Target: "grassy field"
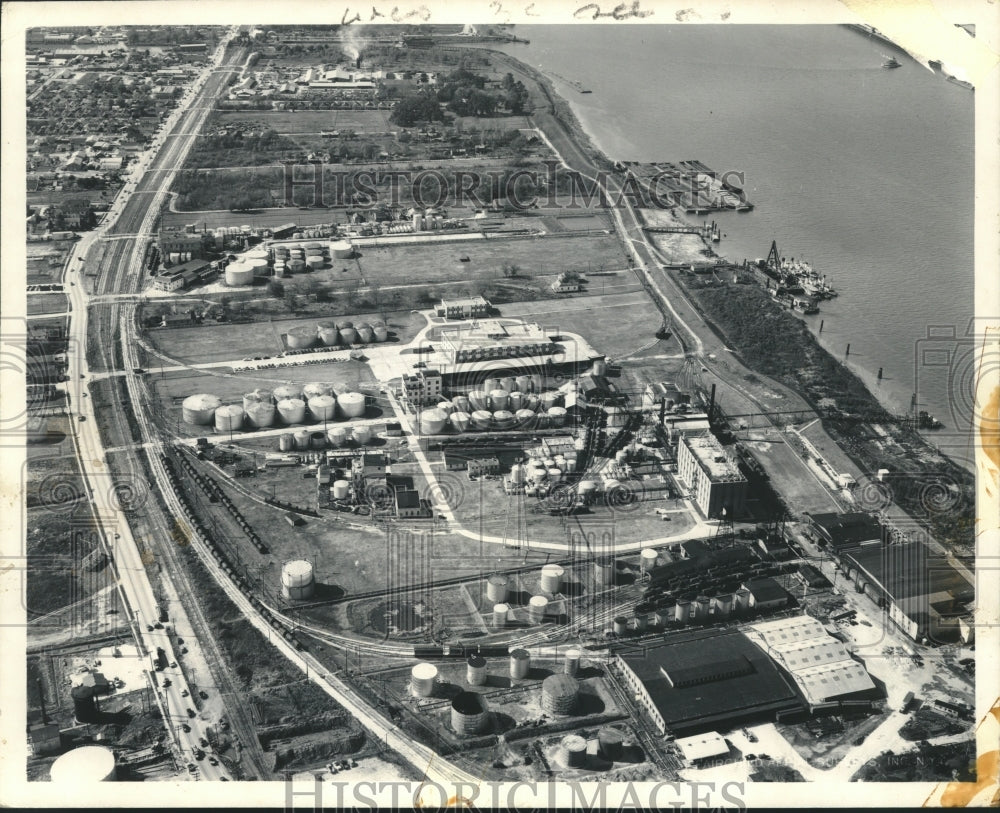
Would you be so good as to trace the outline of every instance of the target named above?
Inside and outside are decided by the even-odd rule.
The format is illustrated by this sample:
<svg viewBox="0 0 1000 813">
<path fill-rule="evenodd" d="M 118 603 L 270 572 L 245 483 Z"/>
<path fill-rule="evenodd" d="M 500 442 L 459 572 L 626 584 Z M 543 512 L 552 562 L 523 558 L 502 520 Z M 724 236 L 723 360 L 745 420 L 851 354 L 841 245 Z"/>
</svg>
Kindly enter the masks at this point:
<svg viewBox="0 0 1000 813">
<path fill-rule="evenodd" d="M 297 326 L 313 325 L 325 318 L 312 316 L 307 318 L 277 319 L 271 323 L 261 322 L 233 324 L 216 324 L 190 327 L 150 330 L 146 334 L 151 344 L 166 355 L 183 363 L 203 363 L 217 361 L 237 361 L 248 356 L 263 355 L 274 355 L 284 350 L 280 335 Z M 426 323 L 426 319 L 419 314 L 407 312 L 384 313 L 391 339 L 393 333 L 399 343 L 409 342 Z M 357 313 L 349 318 L 356 323 L 383 317 L 375 313 Z M 311 365 L 304 368 L 287 368 L 287 375 L 293 375 L 295 370 L 314 371 L 326 365 Z M 343 377 L 349 363 L 334 364 L 336 375 Z M 261 371 L 265 375 L 286 375 L 283 370 Z"/>
<path fill-rule="evenodd" d="M 68 308 L 68 300 L 66 295 L 62 293 L 47 293 L 37 294 L 27 295 L 27 315 L 31 316 L 34 315 L 65 312 Z"/>
<path fill-rule="evenodd" d="M 256 111 L 222 112 L 216 113 L 213 119 L 220 127 L 244 122 L 254 122 L 274 130 L 279 134 L 316 133 L 337 130 L 341 131 L 352 130 L 359 134 L 376 132 L 383 133 L 398 129 L 389 122 L 390 110 L 337 110 L 315 111 L 302 110 L 298 111 Z"/>
</svg>

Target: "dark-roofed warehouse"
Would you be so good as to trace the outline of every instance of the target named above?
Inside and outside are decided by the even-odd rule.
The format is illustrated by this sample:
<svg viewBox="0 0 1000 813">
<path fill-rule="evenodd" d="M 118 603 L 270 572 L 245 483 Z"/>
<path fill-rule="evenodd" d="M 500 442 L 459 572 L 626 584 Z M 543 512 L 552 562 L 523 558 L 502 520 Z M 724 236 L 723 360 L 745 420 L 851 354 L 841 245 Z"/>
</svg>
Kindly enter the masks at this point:
<svg viewBox="0 0 1000 813">
<path fill-rule="evenodd" d="M 777 712 L 803 708 L 803 702 L 790 681 L 761 649 L 745 635 L 736 631 L 701 631 L 671 636 L 664 644 L 637 652 L 620 651 L 616 654 L 615 663 L 624 681 L 634 693 L 656 728 L 661 732 L 682 735 L 759 720 L 773 720 Z"/>
</svg>

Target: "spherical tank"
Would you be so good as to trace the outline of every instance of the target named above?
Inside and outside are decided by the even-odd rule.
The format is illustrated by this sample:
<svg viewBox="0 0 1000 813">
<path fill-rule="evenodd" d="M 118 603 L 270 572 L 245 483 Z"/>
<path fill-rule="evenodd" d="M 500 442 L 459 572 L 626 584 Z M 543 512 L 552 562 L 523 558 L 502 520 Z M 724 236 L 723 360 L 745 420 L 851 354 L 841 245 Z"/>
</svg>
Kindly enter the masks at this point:
<svg viewBox="0 0 1000 813">
<path fill-rule="evenodd" d="M 287 346 L 291 349 L 301 349 L 310 347 L 315 344 L 317 337 L 313 329 L 308 327 L 303 326 L 289 330 L 286 336 L 286 340 Z"/>
<path fill-rule="evenodd" d="M 494 413 L 493 418 L 497 428 L 500 429 L 509 429 L 513 427 L 515 422 L 515 418 L 514 414 L 506 410 L 499 410 Z"/>
<path fill-rule="evenodd" d="M 489 602 L 496 604 L 506 601 L 508 585 L 509 581 L 507 576 L 503 574 L 493 574 L 488 578 L 486 588 L 487 598 Z"/>
<path fill-rule="evenodd" d="M 211 423 L 215 412 L 221 405 L 220 399 L 210 394 L 196 394 L 185 399 L 182 405 L 182 413 L 183 419 L 186 423 L 198 425 L 207 425 Z"/>
<path fill-rule="evenodd" d="M 311 433 L 306 430 L 299 430 L 294 433 L 295 448 L 298 450 L 308 450 L 310 443 Z"/>
<path fill-rule="evenodd" d="M 571 714 L 576 704 L 578 693 L 578 682 L 574 677 L 564 674 L 554 674 L 545 678 L 542 684 L 542 690 L 541 707 L 548 712 L 558 714 Z"/>
<path fill-rule="evenodd" d="M 357 331 L 353 327 L 339 328 L 340 342 L 345 345 L 356 344 L 359 339 Z"/>
<path fill-rule="evenodd" d="M 460 411 L 456 411 L 449 416 L 449 422 L 456 431 L 461 432 L 468 431 L 470 424 L 470 417 L 468 413 Z"/>
<path fill-rule="evenodd" d="M 216 431 L 225 432 L 239 431 L 242 427 L 243 423 L 244 413 L 242 406 L 238 405 L 226 405 L 218 408 L 215 413 L 215 425 Z"/>
<path fill-rule="evenodd" d="M 347 392 L 338 397 L 338 404 L 343 415 L 347 418 L 356 418 L 363 417 L 365 413 L 365 395 L 355 392 Z"/>
<path fill-rule="evenodd" d="M 482 732 L 488 721 L 488 713 L 485 698 L 474 692 L 462 691 L 452 700 L 451 709 L 451 718 L 452 728 L 458 735 L 470 735 Z"/>
<path fill-rule="evenodd" d="M 291 451 L 294 447 L 294 434 L 287 432 L 279 435 L 279 450 L 284 452 Z"/>
<path fill-rule="evenodd" d="M 308 408 L 314 419 L 318 421 L 330 421 L 335 418 L 337 401 L 332 395 L 319 395 L 308 399 Z"/>
<path fill-rule="evenodd" d="M 256 404 L 251 404 L 249 408 L 245 410 L 246 414 L 246 422 L 255 429 L 263 429 L 274 424 L 274 415 L 275 409 L 273 404 L 262 401 Z"/>
<path fill-rule="evenodd" d="M 278 414 L 285 423 L 290 425 L 303 423 L 305 417 L 306 404 L 301 398 L 287 398 L 278 402 L 277 407 Z"/>
<path fill-rule="evenodd" d="M 338 480 L 333 482 L 333 498 L 336 500 L 344 500 L 348 498 L 350 485 L 347 480 Z"/>
<path fill-rule="evenodd" d="M 566 651 L 564 658 L 564 673 L 575 677 L 579 669 L 580 663 L 582 657 L 582 650 L 575 648 Z"/>
<path fill-rule="evenodd" d="M 473 654 L 468 657 L 467 662 L 467 674 L 466 679 L 469 685 L 481 686 L 485 684 L 488 678 L 487 671 L 487 662 L 485 658 L 477 654 Z"/>
<path fill-rule="evenodd" d="M 557 406 L 549 408 L 547 412 L 550 426 L 559 427 L 564 425 L 567 413 L 565 408 Z"/>
<path fill-rule="evenodd" d="M 529 393 L 532 389 L 532 383 L 530 375 L 520 375 L 515 377 L 515 389 L 523 393 Z"/>
<path fill-rule="evenodd" d="M 285 563 L 282 567 L 281 576 L 282 593 L 286 599 L 299 600 L 311 597 L 314 589 L 314 577 L 312 564 L 304 560 L 294 560 Z"/>
<path fill-rule="evenodd" d="M 433 694 L 438 674 L 438 670 L 433 664 L 422 662 L 415 665 L 411 671 L 411 688 L 414 694 L 420 697 L 431 697 Z"/>
<path fill-rule="evenodd" d="M 336 327 L 320 327 L 318 330 L 318 336 L 321 343 L 325 346 L 337 346 L 339 339 L 339 333 Z"/>
<path fill-rule="evenodd" d="M 472 408 L 470 400 L 467 396 L 461 395 L 452 399 L 452 402 L 455 406 L 455 410 L 461 412 L 470 413 Z"/>
<path fill-rule="evenodd" d="M 493 606 L 493 624 L 494 628 L 501 629 L 506 626 L 509 610 L 509 606 L 505 603 L 498 603 Z"/>
<path fill-rule="evenodd" d="M 559 751 L 561 757 L 564 765 L 569 768 L 574 768 L 586 766 L 587 749 L 587 742 L 582 736 L 574 734 L 569 734 L 563 738 Z"/>
<path fill-rule="evenodd" d="M 481 430 L 489 429 L 492 418 L 492 414 L 485 410 L 477 410 L 471 414 L 471 424 L 474 429 Z"/>
<path fill-rule="evenodd" d="M 489 405 L 489 400 L 486 392 L 479 390 L 474 390 L 469 393 L 468 400 L 473 411 L 486 410 Z"/>
<path fill-rule="evenodd" d="M 562 586 L 562 581 L 564 574 L 564 569 L 559 565 L 554 564 L 544 565 L 541 571 L 540 585 L 543 592 L 555 594 L 559 592 Z"/>
<path fill-rule="evenodd" d="M 273 392 L 273 396 L 276 402 L 287 399 L 301 399 L 303 394 L 302 387 L 292 384 L 284 384 L 275 388 Z"/>
<path fill-rule="evenodd" d="M 374 325 L 372 329 L 373 331 L 375 342 L 384 342 L 388 340 L 388 328 L 384 323 Z"/>
<path fill-rule="evenodd" d="M 529 618 L 532 623 L 541 623 L 544 619 L 549 601 L 547 597 L 539 595 L 534 595 L 529 600 L 529 606 L 528 610 Z"/>
<path fill-rule="evenodd" d="M 441 433 L 448 421 L 448 416 L 440 409 L 433 408 L 424 410 L 420 414 L 420 428 L 421 434 L 428 435 L 436 435 Z"/>
<path fill-rule="evenodd" d="M 506 411 L 508 406 L 509 396 L 508 391 L 501 388 L 490 390 L 489 395 L 491 408 L 495 411 Z"/>
<path fill-rule="evenodd" d="M 67 792 L 78 792 L 78 785 L 88 785 L 94 782 L 114 781 L 116 776 L 116 765 L 114 752 L 106 747 L 93 745 L 87 745 L 70 750 L 56 759 L 52 764 L 50 770 L 51 781 L 64 786 Z"/>
<path fill-rule="evenodd" d="M 530 669 L 530 654 L 528 650 L 521 648 L 511 650 L 510 655 L 509 673 L 511 678 L 520 679 L 527 677 Z"/>
</svg>

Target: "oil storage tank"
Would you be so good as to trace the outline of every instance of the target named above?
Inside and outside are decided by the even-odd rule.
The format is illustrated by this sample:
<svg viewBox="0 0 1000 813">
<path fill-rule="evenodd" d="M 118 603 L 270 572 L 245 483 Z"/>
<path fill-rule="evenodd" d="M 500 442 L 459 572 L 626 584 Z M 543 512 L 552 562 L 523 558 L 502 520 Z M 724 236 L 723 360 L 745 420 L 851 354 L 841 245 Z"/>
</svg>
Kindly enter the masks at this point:
<svg viewBox="0 0 1000 813">
<path fill-rule="evenodd" d="M 515 418 L 514 414 L 506 410 L 499 410 L 493 413 L 493 419 L 497 429 L 509 429 L 513 427 L 515 423 Z"/>
<path fill-rule="evenodd" d="M 362 446 L 370 443 L 372 436 L 372 428 L 369 426 L 356 426 L 353 430 L 352 435 L 354 443 Z"/>
<path fill-rule="evenodd" d="M 327 434 L 330 445 L 335 448 L 344 446 L 347 439 L 347 428 L 342 426 L 336 426 L 328 429 L 328 433 Z"/>
<path fill-rule="evenodd" d="M 523 679 L 528 676 L 530 669 L 530 654 L 528 650 L 521 648 L 511 650 L 510 655 L 509 673 L 511 678 L 516 679 Z"/>
<path fill-rule="evenodd" d="M 484 411 L 488 409 L 489 405 L 489 398 L 485 392 L 481 390 L 474 390 L 469 393 L 468 399 L 471 407 L 474 411 Z"/>
<path fill-rule="evenodd" d="M 368 323 L 363 323 L 357 326 L 358 341 L 363 344 L 370 344 L 374 342 L 374 332 Z"/>
<path fill-rule="evenodd" d="M 500 388 L 489 391 L 490 407 L 495 411 L 503 411 L 507 410 L 509 395 L 508 391 Z"/>
<path fill-rule="evenodd" d="M 594 574 L 595 582 L 599 585 L 609 585 L 613 583 L 615 567 L 614 559 L 609 557 L 603 557 L 596 560 L 594 564 Z"/>
<path fill-rule="evenodd" d="M 549 601 L 546 596 L 536 595 L 529 598 L 528 612 L 529 620 L 533 623 L 540 623 L 544 620 L 548 607 Z"/>
<path fill-rule="evenodd" d="M 308 404 L 309 411 L 315 420 L 323 422 L 333 420 L 336 415 L 337 400 L 331 395 L 319 395 L 309 399 Z"/>
<path fill-rule="evenodd" d="M 350 322 L 348 325 L 339 327 L 340 343 L 346 345 L 357 344 L 359 340 L 358 333 Z"/>
<path fill-rule="evenodd" d="M 305 385 L 302 390 L 304 399 L 308 401 L 319 396 L 329 395 L 333 395 L 334 391 L 332 385 L 320 382 L 312 382 Z"/>
<path fill-rule="evenodd" d="M 565 767 L 570 768 L 574 768 L 585 767 L 587 760 L 587 742 L 582 736 L 575 734 L 569 734 L 563 738 L 559 750 L 559 756 Z"/>
<path fill-rule="evenodd" d="M 549 676 L 542 682 L 542 691 L 541 706 L 544 711 L 555 714 L 567 715 L 572 713 L 576 706 L 579 692 L 578 681 L 570 675 L 557 673 Z"/>
<path fill-rule="evenodd" d="M 317 336 L 313 329 L 307 326 L 302 326 L 290 329 L 286 335 L 286 343 L 289 349 L 303 349 L 311 347 L 317 342 Z"/>
<path fill-rule="evenodd" d="M 233 432 L 241 430 L 243 425 L 244 413 L 242 406 L 233 404 L 222 406 L 217 409 L 215 413 L 215 427 L 217 432 Z"/>
<path fill-rule="evenodd" d="M 353 246 L 349 241 L 343 240 L 330 242 L 330 256 L 337 259 L 349 259 L 353 257 Z"/>
<path fill-rule="evenodd" d="M 497 629 L 503 629 L 506 625 L 510 607 L 505 603 L 498 603 L 493 606 L 492 619 L 493 627 Z"/>
<path fill-rule="evenodd" d="M 302 600 L 312 597 L 314 590 L 314 577 L 312 564 L 305 560 L 294 560 L 285 563 L 282 568 L 281 575 L 281 584 L 282 594 L 286 599 L 295 600 Z"/>
<path fill-rule="evenodd" d="M 515 414 L 515 424 L 518 428 L 525 429 L 530 429 L 534 427 L 536 423 L 536 413 L 530 409 L 519 409 Z"/>
<path fill-rule="evenodd" d="M 469 685 L 480 686 L 486 684 L 488 678 L 487 669 L 487 662 L 485 658 L 478 654 L 472 654 L 467 659 L 467 670 L 466 679 Z"/>
<path fill-rule="evenodd" d="M 277 407 L 277 411 L 284 423 L 290 425 L 303 423 L 305 417 L 306 403 L 299 398 L 287 398 L 278 402 Z"/>
<path fill-rule="evenodd" d="M 298 450 L 308 450 L 310 446 L 311 434 L 308 430 L 299 430 L 294 433 L 295 448 Z"/>
<path fill-rule="evenodd" d="M 459 395 L 452 399 L 452 401 L 455 406 L 455 410 L 461 412 L 470 413 L 472 409 L 469 397 L 463 395 Z"/>
<path fill-rule="evenodd" d="M 410 682 L 412 693 L 419 697 L 430 697 L 433 695 L 438 675 L 438 669 L 433 664 L 422 662 L 415 665 L 411 671 L 411 680 Z"/>
<path fill-rule="evenodd" d="M 461 432 L 465 432 L 469 430 L 471 418 L 468 413 L 461 411 L 456 411 L 449 416 L 449 422 L 456 431 Z"/>
<path fill-rule="evenodd" d="M 658 559 L 658 555 L 656 550 L 651 548 L 646 548 L 641 551 L 640 558 L 640 565 L 643 572 L 650 572 L 654 567 L 655 569 Z"/>
<path fill-rule="evenodd" d="M 355 392 L 346 392 L 338 398 L 338 404 L 343 415 L 347 418 L 359 418 L 364 416 L 365 412 L 365 395 Z"/>
<path fill-rule="evenodd" d="M 67 793 L 77 793 L 80 785 L 89 785 L 95 782 L 116 781 L 116 763 L 114 753 L 111 749 L 96 745 L 86 745 L 71 750 L 60 756 L 52 763 L 50 770 L 51 781 L 65 787 Z"/>
<path fill-rule="evenodd" d="M 258 388 L 243 395 L 243 407 L 245 412 L 255 404 L 264 403 L 273 404 L 273 396 L 270 390 Z"/>
<path fill-rule="evenodd" d="M 384 322 L 382 323 L 374 323 L 372 327 L 375 341 L 380 343 L 388 340 L 388 328 Z"/>
<path fill-rule="evenodd" d="M 424 435 L 437 435 L 442 433 L 448 422 L 448 416 L 442 410 L 435 408 L 424 410 L 420 413 L 420 432 Z"/>
<path fill-rule="evenodd" d="M 343 500 L 347 499 L 349 495 L 350 485 L 347 480 L 334 480 L 332 491 L 333 499 L 338 500 Z"/>
<path fill-rule="evenodd" d="M 508 577 L 503 574 L 492 574 L 487 581 L 486 590 L 487 600 L 491 603 L 500 603 L 506 601 L 509 581 Z"/>
<path fill-rule="evenodd" d="M 598 753 L 606 759 L 612 761 L 619 761 L 623 753 L 623 734 L 618 730 L 609 726 L 605 726 L 600 729 L 598 733 Z"/>
<path fill-rule="evenodd" d="M 215 412 L 221 405 L 221 400 L 216 396 L 209 394 L 196 394 L 185 399 L 182 404 L 182 416 L 185 423 L 197 425 L 208 425 L 212 422 Z"/>
<path fill-rule="evenodd" d="M 488 712 L 485 699 L 477 693 L 468 691 L 461 691 L 451 702 L 451 720 L 452 728 L 458 735 L 471 735 L 483 732 L 488 722 Z"/>
<path fill-rule="evenodd" d="M 301 399 L 303 394 L 301 386 L 294 384 L 283 384 L 275 388 L 273 392 L 273 397 L 276 402 L 287 399 Z"/>
<path fill-rule="evenodd" d="M 473 429 L 480 430 L 489 430 L 493 415 L 489 411 L 483 410 L 475 410 L 471 416 L 471 425 Z"/>
<path fill-rule="evenodd" d="M 583 654 L 581 649 L 576 648 L 567 649 L 564 656 L 564 673 L 575 677 L 579 669 Z"/>
<path fill-rule="evenodd" d="M 230 263 L 226 268 L 224 274 L 225 284 L 230 287 L 240 287 L 249 285 L 253 283 L 254 275 L 254 270 L 252 266 L 244 262 L 238 262 L 236 263 Z"/>
<path fill-rule="evenodd" d="M 324 346 L 336 346 L 339 341 L 339 333 L 336 327 L 331 325 L 322 325 L 318 327 L 317 334 L 320 341 Z"/>
<path fill-rule="evenodd" d="M 548 422 L 551 427 L 562 427 L 565 423 L 567 412 L 564 407 L 554 406 L 547 410 Z"/>
<path fill-rule="evenodd" d="M 550 564 L 544 566 L 541 571 L 540 585 L 543 592 L 554 594 L 560 591 L 564 574 L 564 568 L 556 564 Z"/>
</svg>

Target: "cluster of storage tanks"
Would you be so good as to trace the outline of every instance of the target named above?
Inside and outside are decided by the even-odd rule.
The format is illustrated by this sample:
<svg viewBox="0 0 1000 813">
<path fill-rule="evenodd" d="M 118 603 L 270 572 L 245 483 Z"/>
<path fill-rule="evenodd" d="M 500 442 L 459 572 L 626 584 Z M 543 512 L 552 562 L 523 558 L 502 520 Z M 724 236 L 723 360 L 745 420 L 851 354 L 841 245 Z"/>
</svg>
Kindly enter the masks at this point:
<svg viewBox="0 0 1000 813">
<path fill-rule="evenodd" d="M 219 397 L 209 394 L 197 394 L 184 399 L 182 406 L 183 421 L 193 425 L 215 425 L 216 431 L 225 432 L 271 427 L 277 420 L 287 425 L 303 424 L 308 417 L 317 422 L 328 422 L 340 417 L 347 419 L 362 418 L 365 413 L 365 395 L 355 392 L 335 393 L 333 386 L 325 383 L 311 383 L 301 387 L 292 384 L 279 386 L 273 391 L 258 389 L 244 395 L 242 404 L 223 405 Z M 334 445 L 344 445 L 342 440 Z"/>
<path fill-rule="evenodd" d="M 293 328 L 286 334 L 286 344 L 289 349 L 303 349 L 318 346 L 331 347 L 378 343 L 388 341 L 388 329 L 386 323 L 382 320 L 355 323 L 351 321 L 320 321 L 315 327 L 305 325 Z"/>
<path fill-rule="evenodd" d="M 307 242 L 296 245 L 290 245 L 280 244 L 272 246 L 271 250 L 274 260 L 275 276 L 297 273 L 319 270 L 326 266 L 328 262 L 328 251 L 320 242 Z"/>
<path fill-rule="evenodd" d="M 513 429 L 526 430 L 565 426 L 567 411 L 561 404 L 563 395 L 555 391 L 537 392 L 536 385 L 541 386 L 541 376 L 520 376 L 486 380 L 484 387 L 440 403 L 436 406 L 420 412 L 420 433 L 426 435 L 441 434 L 449 430 L 458 432 Z"/>
<path fill-rule="evenodd" d="M 224 276 L 225 284 L 230 287 L 237 287 L 251 285 L 257 276 L 270 276 L 270 270 L 269 255 L 266 249 L 256 249 L 245 253 L 238 259 L 230 263 L 225 267 Z"/>
</svg>

